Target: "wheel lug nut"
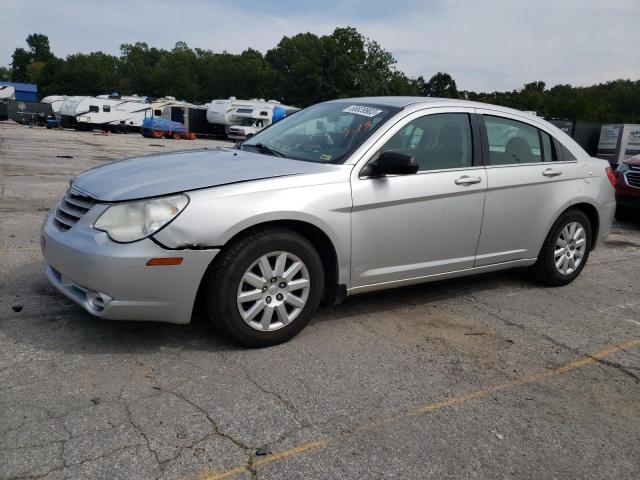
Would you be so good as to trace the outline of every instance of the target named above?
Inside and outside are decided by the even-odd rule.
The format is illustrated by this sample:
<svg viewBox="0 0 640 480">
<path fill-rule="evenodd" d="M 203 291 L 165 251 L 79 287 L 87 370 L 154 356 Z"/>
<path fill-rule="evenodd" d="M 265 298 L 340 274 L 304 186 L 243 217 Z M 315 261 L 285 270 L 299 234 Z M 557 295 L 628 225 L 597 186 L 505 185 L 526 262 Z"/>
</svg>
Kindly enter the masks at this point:
<svg viewBox="0 0 640 480">
<path fill-rule="evenodd" d="M 274 284 L 272 283 L 276 283 L 277 280 L 275 277 L 271 279 L 271 283 Z"/>
<path fill-rule="evenodd" d="M 269 295 L 265 300 L 267 304 L 271 303 L 272 299 Z"/>
<path fill-rule="evenodd" d="M 262 288 L 262 292 L 265 293 L 266 293 L 268 289 L 269 288 L 265 286 L 265 287 Z"/>
<path fill-rule="evenodd" d="M 286 288 L 286 286 L 287 286 L 285 282 L 281 282 L 279 285 L 279 288 Z"/>
<path fill-rule="evenodd" d="M 278 294 L 276 297 L 277 300 L 280 301 L 283 299 L 283 295 L 282 294 Z"/>
</svg>

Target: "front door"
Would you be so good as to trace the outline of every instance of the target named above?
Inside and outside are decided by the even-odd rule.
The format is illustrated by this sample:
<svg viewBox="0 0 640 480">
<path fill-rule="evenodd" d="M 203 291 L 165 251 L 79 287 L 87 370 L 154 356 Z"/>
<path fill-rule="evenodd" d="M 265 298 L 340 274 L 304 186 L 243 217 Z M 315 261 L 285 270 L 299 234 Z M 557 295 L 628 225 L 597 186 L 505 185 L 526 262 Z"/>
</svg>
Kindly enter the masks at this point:
<svg viewBox="0 0 640 480">
<path fill-rule="evenodd" d="M 354 179 L 352 183 L 353 206 L 352 217 L 352 287 L 356 288 L 381 283 L 396 283 L 473 267 L 481 227 L 487 180 L 485 170 L 480 163 L 480 143 L 472 128 L 473 110 L 452 111 L 429 109 L 429 113 L 417 113 L 392 128 L 381 140 L 381 145 L 368 161 L 374 161 L 381 151 L 393 150 L 413 154 L 420 165 L 418 174 Z"/>
</svg>

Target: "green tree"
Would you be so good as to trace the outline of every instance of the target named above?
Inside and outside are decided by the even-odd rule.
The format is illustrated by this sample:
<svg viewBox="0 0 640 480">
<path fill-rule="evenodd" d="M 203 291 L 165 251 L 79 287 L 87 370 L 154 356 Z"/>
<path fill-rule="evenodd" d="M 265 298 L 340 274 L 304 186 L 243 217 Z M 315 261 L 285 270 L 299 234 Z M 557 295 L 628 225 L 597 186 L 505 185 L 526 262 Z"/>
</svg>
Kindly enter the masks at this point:
<svg viewBox="0 0 640 480">
<path fill-rule="evenodd" d="M 7 81 L 11 79 L 11 69 L 7 67 L 4 67 L 0 66 L 0 80 L 2 80 Z"/>
<path fill-rule="evenodd" d="M 0 76 L 16 81 L 37 83 L 42 95 L 57 94 L 95 95 L 117 90 L 121 93 L 154 96 L 172 95 L 180 99 L 201 102 L 232 96 L 240 98 L 274 98 L 293 105 L 304 106 L 333 98 L 375 95 L 423 95 L 468 99 L 525 110 L 533 110 L 547 118 L 564 118 L 605 122 L 640 122 L 640 80 L 616 80 L 587 87 L 559 85 L 549 89 L 542 80 L 528 83 L 518 90 L 486 92 L 458 91 L 455 80 L 448 73 L 438 72 L 427 81 L 422 76 L 412 79 L 398 69 L 394 56 L 375 41 L 365 37 L 352 27 L 338 27 L 330 35 L 318 36 L 307 32 L 284 38 L 264 55 L 251 48 L 239 54 L 192 48 L 179 41 L 172 50 L 158 49 L 143 42 L 122 45 L 119 58 L 100 52 L 78 53 L 63 59 L 55 57 L 51 51 L 48 36 L 41 34 L 30 34 L 26 40 L 27 48 L 19 47 L 14 50 L 10 69 L 0 69 Z"/>
<path fill-rule="evenodd" d="M 29 74 L 27 68 L 31 61 L 31 55 L 28 51 L 23 48 L 16 48 L 12 56 L 11 71 L 11 80 L 17 82 L 29 82 Z"/>
<path fill-rule="evenodd" d="M 141 42 L 133 44 L 122 44 L 120 48 L 121 54 L 118 65 L 120 82 L 119 89 L 123 92 L 131 93 L 136 92 L 141 95 L 158 96 L 164 95 L 162 87 L 154 78 L 154 70 L 163 56 L 167 55 L 167 51 L 149 47 L 147 43 Z"/>
<path fill-rule="evenodd" d="M 197 80 L 197 54 L 184 42 L 177 42 L 172 50 L 161 55 L 156 65 L 154 66 L 150 83 L 154 96 L 166 95 L 173 96 L 179 99 L 194 99 L 198 97 L 199 93 L 199 86 Z"/>
<path fill-rule="evenodd" d="M 112 55 L 106 54 L 102 52 L 94 52 L 87 54 L 80 53 L 67 56 L 62 72 L 60 72 L 60 77 L 66 86 L 65 90 L 67 94 L 78 95 L 95 95 L 107 93 L 117 90 L 119 85 L 118 76 L 118 58 Z"/>
<path fill-rule="evenodd" d="M 275 48 L 268 51 L 265 58 L 275 72 L 275 78 L 274 87 L 277 98 L 299 106 L 306 106 L 326 99 L 323 61 L 323 55 L 324 51 L 323 42 L 318 36 L 310 33 L 305 33 L 289 37 L 284 37 Z"/>
<path fill-rule="evenodd" d="M 45 62 L 54 57 L 51 51 L 48 37 L 43 34 L 31 34 L 26 37 L 26 42 L 29 47 L 29 52 L 31 55 L 31 60 L 37 62 Z"/>
<path fill-rule="evenodd" d="M 448 73 L 438 72 L 427 82 L 422 81 L 420 85 L 422 89 L 421 91 L 422 95 L 426 96 L 444 98 L 459 98 L 459 94 L 455 80 Z"/>
</svg>

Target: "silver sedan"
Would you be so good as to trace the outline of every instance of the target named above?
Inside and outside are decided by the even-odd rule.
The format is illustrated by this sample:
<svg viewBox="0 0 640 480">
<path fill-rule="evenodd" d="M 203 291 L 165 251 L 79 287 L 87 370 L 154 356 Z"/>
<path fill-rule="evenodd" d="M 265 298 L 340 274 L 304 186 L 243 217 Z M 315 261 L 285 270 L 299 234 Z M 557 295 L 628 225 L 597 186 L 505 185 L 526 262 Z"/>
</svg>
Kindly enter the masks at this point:
<svg viewBox="0 0 640 480">
<path fill-rule="evenodd" d="M 249 346 L 271 345 L 291 339 L 310 321 L 322 299 L 337 303 L 346 295 L 511 268 L 528 267 L 536 280 L 555 286 L 567 285 L 581 273 L 591 251 L 609 232 L 615 207 L 613 176 L 607 162 L 589 157 L 571 138 L 541 118 L 518 111 L 485 104 L 434 98 L 374 97 L 330 101 L 313 106 L 279 122 L 233 148 L 152 155 L 110 163 L 77 176 L 59 205 L 47 216 L 42 229 L 42 247 L 50 283 L 90 313 L 108 319 L 189 323 L 197 296 L 205 302 L 209 316 L 231 339 Z"/>
</svg>

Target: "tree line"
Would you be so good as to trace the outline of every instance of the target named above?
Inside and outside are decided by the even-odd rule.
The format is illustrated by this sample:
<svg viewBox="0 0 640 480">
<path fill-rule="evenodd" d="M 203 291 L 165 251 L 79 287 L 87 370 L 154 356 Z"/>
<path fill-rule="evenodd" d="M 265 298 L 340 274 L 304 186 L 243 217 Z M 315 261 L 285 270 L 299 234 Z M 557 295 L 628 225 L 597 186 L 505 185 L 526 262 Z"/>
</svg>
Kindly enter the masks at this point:
<svg viewBox="0 0 640 480">
<path fill-rule="evenodd" d="M 438 72 L 428 80 L 423 77 L 411 78 L 398 69 L 396 59 L 375 41 L 364 36 L 352 27 L 337 28 L 329 35 L 302 33 L 284 38 L 265 54 L 250 48 L 238 54 L 189 47 L 185 42 L 177 42 L 172 50 L 150 47 L 147 43 L 121 44 L 119 56 L 98 52 L 72 54 L 64 58 L 57 58 L 51 50 L 48 37 L 42 34 L 30 34 L 26 40 L 26 48 L 19 47 L 13 52 L 11 68 L 0 67 L 0 77 L 14 81 L 36 83 L 42 96 L 53 94 L 94 95 L 117 91 L 123 94 L 135 94 L 154 97 L 169 96 L 198 103 L 227 97 L 276 99 L 288 104 L 302 107 L 333 98 L 384 95 L 415 95 L 467 99 L 532 111 L 547 118 L 563 118 L 603 122 L 640 122 L 640 80 L 616 80 L 587 87 L 559 85 L 548 89 L 542 80 L 526 84 L 522 89 L 502 92 L 477 92 L 458 90 L 455 80 L 448 73 Z"/>
</svg>

